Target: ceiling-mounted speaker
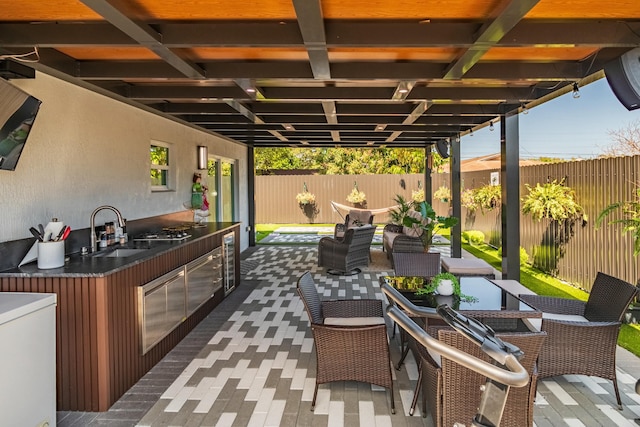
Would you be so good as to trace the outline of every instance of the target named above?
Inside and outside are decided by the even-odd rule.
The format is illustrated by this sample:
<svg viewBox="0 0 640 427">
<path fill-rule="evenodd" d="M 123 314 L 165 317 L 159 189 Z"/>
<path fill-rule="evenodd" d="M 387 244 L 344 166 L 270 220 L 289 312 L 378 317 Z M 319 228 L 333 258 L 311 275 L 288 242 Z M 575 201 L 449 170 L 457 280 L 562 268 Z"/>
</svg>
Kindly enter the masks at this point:
<svg viewBox="0 0 640 427">
<path fill-rule="evenodd" d="M 437 141 L 436 145 L 436 149 L 439 155 L 444 159 L 449 158 L 448 146 L 446 141 L 443 139 Z"/>
<path fill-rule="evenodd" d="M 634 110 L 640 108 L 640 48 L 636 48 L 609 62 L 604 66 L 604 70 L 607 81 L 613 92 L 620 102 L 629 110 Z"/>
</svg>

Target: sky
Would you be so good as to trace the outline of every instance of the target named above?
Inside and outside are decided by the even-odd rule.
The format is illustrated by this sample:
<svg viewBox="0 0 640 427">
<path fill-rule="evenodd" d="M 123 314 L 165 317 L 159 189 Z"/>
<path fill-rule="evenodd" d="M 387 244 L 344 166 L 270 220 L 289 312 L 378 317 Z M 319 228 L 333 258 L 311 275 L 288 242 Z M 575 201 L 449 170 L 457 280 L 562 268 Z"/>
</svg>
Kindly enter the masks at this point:
<svg viewBox="0 0 640 427">
<path fill-rule="evenodd" d="M 617 100 L 604 77 L 579 89 L 580 98 L 574 99 L 571 92 L 529 110 L 527 114 L 520 114 L 519 126 L 520 130 L 520 158 L 552 157 L 568 159 L 575 158 L 596 158 L 612 141 L 607 132 L 626 128 L 631 123 L 640 119 L 640 110 L 629 111 Z M 500 152 L 499 137 L 499 123 L 492 132 L 486 127 L 470 136 L 463 136 L 461 140 L 461 158 L 466 159 Z"/>
</svg>

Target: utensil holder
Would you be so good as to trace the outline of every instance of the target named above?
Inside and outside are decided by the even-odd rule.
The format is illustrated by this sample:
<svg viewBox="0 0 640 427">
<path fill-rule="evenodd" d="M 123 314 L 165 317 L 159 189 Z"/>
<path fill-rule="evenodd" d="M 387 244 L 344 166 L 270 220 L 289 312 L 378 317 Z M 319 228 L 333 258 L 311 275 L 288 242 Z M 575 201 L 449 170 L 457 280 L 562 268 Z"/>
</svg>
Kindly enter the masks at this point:
<svg viewBox="0 0 640 427">
<path fill-rule="evenodd" d="M 47 269 L 56 268 L 64 266 L 65 250 L 64 241 L 56 241 L 52 242 L 38 242 L 38 257 L 37 264 L 39 269 Z"/>
</svg>

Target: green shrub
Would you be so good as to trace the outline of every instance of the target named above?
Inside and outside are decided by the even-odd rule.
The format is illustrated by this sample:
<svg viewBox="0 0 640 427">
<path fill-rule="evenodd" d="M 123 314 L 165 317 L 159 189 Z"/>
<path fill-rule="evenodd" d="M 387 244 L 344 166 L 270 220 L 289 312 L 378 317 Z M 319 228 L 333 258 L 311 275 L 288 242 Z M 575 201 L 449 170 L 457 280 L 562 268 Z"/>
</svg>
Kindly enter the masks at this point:
<svg viewBox="0 0 640 427">
<path fill-rule="evenodd" d="M 529 264 L 529 256 L 525 248 L 524 247 L 520 247 L 519 251 L 519 255 L 520 263 L 521 265 L 528 264 Z M 502 248 L 501 246 L 498 250 L 498 256 L 501 257 L 502 255 Z"/>
<path fill-rule="evenodd" d="M 484 243 L 485 236 L 483 232 L 478 230 L 469 230 L 462 233 L 462 238 L 466 240 L 466 242 L 470 244 L 471 245 L 478 245 L 482 243 Z"/>
</svg>

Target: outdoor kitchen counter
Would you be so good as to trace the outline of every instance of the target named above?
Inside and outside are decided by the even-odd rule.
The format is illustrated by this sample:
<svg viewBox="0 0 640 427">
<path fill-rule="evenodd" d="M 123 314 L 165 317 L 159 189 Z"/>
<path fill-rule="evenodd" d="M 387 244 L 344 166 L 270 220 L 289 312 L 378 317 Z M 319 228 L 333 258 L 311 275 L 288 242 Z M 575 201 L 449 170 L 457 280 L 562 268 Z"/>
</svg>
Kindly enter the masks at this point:
<svg viewBox="0 0 640 427">
<path fill-rule="evenodd" d="M 132 239 L 125 245 L 114 245 L 96 252 L 85 255 L 78 253 L 66 255 L 64 267 L 49 269 L 39 269 L 35 261 L 10 270 L 0 271 L 0 277 L 30 277 L 35 278 L 58 277 L 101 277 L 112 274 L 149 260 L 165 253 L 170 252 L 211 236 L 218 233 L 230 232 L 238 223 L 229 222 L 211 223 L 203 223 L 201 227 L 192 228 L 187 231 L 191 236 L 181 241 L 136 241 Z M 100 256 L 101 252 L 114 250 L 119 248 L 134 249 L 145 249 L 144 251 L 135 255 L 121 258 Z"/>
<path fill-rule="evenodd" d="M 131 242 L 124 247 L 149 249 L 126 258 L 71 254 L 64 267 L 44 270 L 38 269 L 36 262 L 14 269 L 0 272 L 0 292 L 13 292 L 56 293 L 58 302 L 56 309 L 56 406 L 58 411 L 105 412 L 134 384 L 166 355 L 240 283 L 239 252 L 240 223 L 209 223 L 204 227 L 187 230 L 191 237 L 178 241 Z M 164 315 L 145 311 L 147 292 L 157 291 L 154 296 L 179 301 L 182 294 L 185 312 L 176 322 L 174 311 L 171 325 L 167 325 Z M 213 284 L 223 280 L 219 287 L 213 286 L 210 295 L 195 294 L 197 305 L 189 296 L 189 274 L 194 274 L 194 283 L 210 278 Z M 148 333 L 145 321 L 162 326 L 162 335 L 147 343 Z M 225 272 L 222 280 L 217 276 L 221 270 Z M 222 259 L 215 259 L 222 254 Z"/>
</svg>

